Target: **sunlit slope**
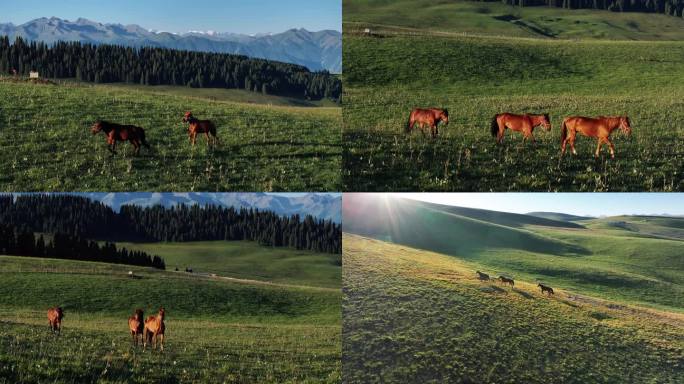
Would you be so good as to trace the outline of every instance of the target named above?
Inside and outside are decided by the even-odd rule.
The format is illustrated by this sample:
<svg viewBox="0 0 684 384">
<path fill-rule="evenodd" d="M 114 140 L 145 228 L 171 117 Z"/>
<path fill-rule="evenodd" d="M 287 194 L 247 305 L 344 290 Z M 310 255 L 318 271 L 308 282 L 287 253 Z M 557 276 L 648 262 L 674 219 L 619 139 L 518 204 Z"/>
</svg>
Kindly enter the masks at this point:
<svg viewBox="0 0 684 384">
<path fill-rule="evenodd" d="M 344 235 L 344 355 L 343 374 L 347 383 L 461 382 L 473 383 L 496 382 L 563 383 L 592 382 L 678 382 L 684 379 L 684 340 L 681 333 L 684 320 L 680 314 L 655 311 L 596 299 L 558 288 L 553 297 L 542 296 L 534 281 L 518 280 L 513 290 L 494 283 L 483 283 L 476 280 L 475 270 L 482 267 L 446 256 L 350 235 Z"/>
<path fill-rule="evenodd" d="M 500 2 L 487 2 L 460 0 L 443 1 L 423 0 L 343 0 L 346 30 L 370 26 L 379 27 L 390 27 L 400 30 L 404 28 L 422 31 L 436 31 L 459 32 L 521 37 L 570 39 L 658 40 L 684 40 L 684 22 L 681 18 L 655 14 L 590 10 L 568 10 L 560 8 L 540 6 L 522 7 L 504 5 Z"/>
</svg>

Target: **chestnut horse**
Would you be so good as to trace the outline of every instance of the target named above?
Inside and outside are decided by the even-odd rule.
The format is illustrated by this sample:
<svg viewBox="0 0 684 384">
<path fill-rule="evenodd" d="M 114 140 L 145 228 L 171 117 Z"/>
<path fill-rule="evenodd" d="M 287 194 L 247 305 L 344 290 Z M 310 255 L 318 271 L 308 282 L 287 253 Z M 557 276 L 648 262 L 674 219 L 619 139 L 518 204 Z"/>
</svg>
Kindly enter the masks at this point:
<svg viewBox="0 0 684 384">
<path fill-rule="evenodd" d="M 196 135 L 199 133 L 204 133 L 207 140 L 207 145 L 210 145 L 212 141 L 215 146 L 219 141 L 217 134 L 217 130 L 215 125 L 212 121 L 208 120 L 200 120 L 194 117 L 191 112 L 186 112 L 182 121 L 184 123 L 189 123 L 189 127 L 188 132 L 190 141 L 194 147 L 196 140 Z"/>
<path fill-rule="evenodd" d="M 569 143 L 573 154 L 577 155 L 574 144 L 576 139 L 576 133 L 578 132 L 587 137 L 597 137 L 598 145 L 595 153 L 595 157 L 599 156 L 602 144 L 608 144 L 610 149 L 611 158 L 615 158 L 615 149 L 613 144 L 608 138 L 614 130 L 620 128 L 627 136 L 631 135 L 631 127 L 629 118 L 625 116 L 606 117 L 602 116 L 595 118 L 576 116 L 564 118 L 561 128 L 561 145 L 562 151 L 561 155 L 565 154 L 567 144 Z"/>
<path fill-rule="evenodd" d="M 165 327 L 164 320 L 165 315 L 165 311 L 163 307 L 161 307 L 157 315 L 148 317 L 145 321 L 144 327 L 143 342 L 144 350 L 148 342 L 153 345 L 153 349 L 156 349 L 157 345 L 160 345 L 160 350 L 163 351 L 163 347 Z"/>
<path fill-rule="evenodd" d="M 426 126 L 430 127 L 432 138 L 435 138 L 438 134 L 437 126 L 441 121 L 444 125 L 448 125 L 449 121 L 449 114 L 447 109 L 440 109 L 434 108 L 424 109 L 416 108 L 411 113 L 406 128 L 406 133 L 411 133 L 411 132 L 417 123 L 422 132 L 425 136 L 424 127 Z"/>
<path fill-rule="evenodd" d="M 478 279 L 482 281 L 488 281 L 490 280 L 490 276 L 488 274 L 480 272 L 481 271 L 476 271 L 476 272 L 478 275 Z"/>
<path fill-rule="evenodd" d="M 53 333 L 57 333 L 59 335 L 61 332 L 61 323 L 64 316 L 64 310 L 60 307 L 56 307 L 48 309 L 47 314 L 48 319 L 50 328 Z"/>
<path fill-rule="evenodd" d="M 498 279 L 505 284 L 503 285 L 510 284 L 512 288 L 514 285 L 514 280 L 511 278 L 507 278 L 503 276 L 499 276 Z"/>
<path fill-rule="evenodd" d="M 554 294 L 554 292 L 552 288 L 543 284 L 539 283 L 538 286 L 539 287 L 541 288 L 541 293 L 547 292 L 547 293 L 549 296 L 553 294 Z"/>
<path fill-rule="evenodd" d="M 96 121 L 91 128 L 92 135 L 96 135 L 100 132 L 104 132 L 107 138 L 108 148 L 112 154 L 116 154 L 116 141 L 129 141 L 134 146 L 136 155 L 138 154 L 142 145 L 149 149 L 150 147 L 145 138 L 145 132 L 143 128 L 131 125 L 121 125 L 104 121 Z"/>
<path fill-rule="evenodd" d="M 523 142 L 529 138 L 534 144 L 535 140 L 533 134 L 534 127 L 540 126 L 544 127 L 547 131 L 551 131 L 551 122 L 548 114 L 535 115 L 533 114 L 526 114 L 520 115 L 508 113 L 502 113 L 494 116 L 491 122 L 491 135 L 496 138 L 499 145 L 503 142 L 504 135 L 506 128 L 523 133 Z"/>
<path fill-rule="evenodd" d="M 138 336 L 140 336 L 141 343 L 143 343 L 144 319 L 144 314 L 142 309 L 136 309 L 133 316 L 129 317 L 128 322 L 129 328 L 133 341 L 134 346 L 137 346 L 138 342 Z"/>
</svg>

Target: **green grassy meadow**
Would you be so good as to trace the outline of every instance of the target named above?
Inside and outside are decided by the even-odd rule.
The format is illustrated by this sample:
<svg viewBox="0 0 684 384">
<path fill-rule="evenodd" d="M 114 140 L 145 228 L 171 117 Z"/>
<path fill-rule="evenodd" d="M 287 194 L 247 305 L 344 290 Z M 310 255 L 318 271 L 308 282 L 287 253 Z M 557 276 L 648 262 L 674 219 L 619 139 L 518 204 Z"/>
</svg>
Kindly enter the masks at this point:
<svg viewBox="0 0 684 384">
<path fill-rule="evenodd" d="M 493 274 L 498 271 L 511 271 L 510 267 L 495 269 L 487 259 L 449 256 L 349 234 L 344 235 L 343 305 L 343 376 L 348 383 L 403 383 L 407 382 L 440 383 L 446 382 L 461 383 L 676 383 L 684 380 L 684 324 L 682 295 L 667 309 L 653 309 L 637 305 L 634 298 L 603 299 L 591 295 L 597 291 L 564 283 L 564 279 L 543 281 L 553 286 L 555 293 L 551 298 L 541 294 L 531 274 L 513 273 L 516 279 L 515 288 L 505 287 L 497 282 L 478 282 L 475 270 Z M 610 285 L 610 276 L 593 283 L 599 291 Z M 564 258 L 556 256 L 555 260 L 540 260 L 536 263 L 555 263 Z M 614 267 L 621 263 L 614 260 L 608 263 Z"/>
<path fill-rule="evenodd" d="M 252 280 L 256 276 L 238 274 L 242 267 L 230 268 L 231 259 L 226 258 L 220 270 L 218 262 L 210 260 L 206 250 L 212 244 L 197 244 L 198 255 L 188 256 L 188 261 L 208 269 L 217 266 L 215 278 L 204 274 L 166 271 L 112 264 L 0 256 L 0 272 L 3 283 L 0 303 L 0 383 L 84 382 L 125 383 L 225 382 L 230 383 L 335 383 L 341 380 L 341 322 L 340 267 L 337 274 L 336 288 L 332 277 L 315 279 L 307 277 L 308 271 L 272 270 L 268 281 Z M 136 307 L 144 308 L 146 316 L 155 314 L 160 305 L 166 308 L 166 336 L 164 352 L 134 348 L 128 332 L 127 319 Z M 51 334 L 47 326 L 46 309 L 58 305 L 65 309 L 62 334 L 58 336 Z M 160 253 L 182 264 L 180 253 L 174 256 L 170 245 L 163 245 Z M 289 255 L 282 251 L 277 258 L 301 259 L 303 255 L 294 251 Z M 248 249 L 242 254 L 259 257 L 254 247 L 243 244 Z M 221 273 L 231 270 L 240 278 L 225 279 Z M 183 243 L 179 249 L 191 255 L 193 247 Z M 237 244 L 222 249 L 239 253 Z M 289 278 L 302 284 L 284 284 Z M 128 277 L 128 270 L 134 271 L 134 277 Z M 312 253 L 312 260 L 321 257 Z"/>
<path fill-rule="evenodd" d="M 684 95 L 684 85 L 676 80 L 684 76 L 684 44 L 674 35 L 659 36 L 658 41 L 600 40 L 578 36 L 575 40 L 530 38 L 502 31 L 506 36 L 452 33 L 466 29 L 448 23 L 469 19 L 456 11 L 449 18 L 440 7 L 451 7 L 443 1 L 431 8 L 420 2 L 379 2 L 345 1 L 345 14 L 352 23 L 345 24 L 344 49 L 344 119 L 343 188 L 354 191 L 684 191 L 684 110 L 680 102 Z M 629 115 L 634 133 L 629 138 L 616 131 L 611 138 L 616 147 L 616 159 L 611 161 L 607 148 L 595 159 L 596 140 L 584 137 L 577 138 L 578 156 L 560 156 L 560 124 L 565 116 Z M 490 133 L 490 123 L 494 115 L 502 112 L 551 114 L 552 132 L 535 129 L 536 146 L 523 144 L 521 135 L 507 130 L 504 145 L 497 145 Z M 440 136 L 434 141 L 417 132 L 407 136 L 405 128 L 410 111 L 415 107 L 446 107 L 450 113 L 450 125 L 440 128 Z M 377 36 L 369 37 L 357 33 L 367 20 L 382 14 L 390 15 L 382 26 L 373 28 Z M 415 20 L 428 20 L 412 26 L 420 31 L 398 29 L 391 26 L 402 14 L 415 12 Z M 535 7 L 529 11 L 553 15 L 559 11 Z M 497 7 L 501 5 L 472 2 L 467 7 Z M 654 15 L 611 15 L 618 17 L 661 18 Z M 386 7 L 400 7 L 404 12 L 387 13 Z M 672 18 L 663 26 L 684 21 Z M 420 15 L 432 15 L 434 23 Z M 487 31 L 490 25 L 484 24 L 479 31 Z M 463 2 L 454 2 L 454 7 L 465 6 Z"/>
<path fill-rule="evenodd" d="M 335 107 L 293 106 L 293 100 L 217 90 L 201 90 L 192 97 L 189 90 L 170 87 L 166 89 L 116 85 L 95 86 L 65 82 L 44 85 L 0 80 L 0 145 L 4 149 L 0 157 L 0 188 L 5 191 L 131 191 L 181 190 L 186 191 L 317 191 L 340 190 L 341 140 L 341 108 Z M 112 157 L 107 150 L 104 133 L 93 137 L 89 127 L 98 119 L 142 126 L 153 149 L 149 152 L 143 148 L 140 156 L 134 157 L 129 143 L 118 143 L 118 155 Z M 190 109 L 198 118 L 215 120 L 221 144 L 216 149 L 208 148 L 204 137 L 199 137 L 194 148 L 189 144 L 186 125 L 181 122 L 184 113 Z"/>
</svg>

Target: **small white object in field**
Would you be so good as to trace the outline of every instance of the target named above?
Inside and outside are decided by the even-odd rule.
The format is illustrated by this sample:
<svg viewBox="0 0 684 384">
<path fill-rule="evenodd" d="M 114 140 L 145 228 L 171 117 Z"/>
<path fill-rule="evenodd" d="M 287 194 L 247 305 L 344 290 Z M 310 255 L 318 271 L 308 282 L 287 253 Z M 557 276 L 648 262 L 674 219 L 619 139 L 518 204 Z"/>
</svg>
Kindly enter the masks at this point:
<svg viewBox="0 0 684 384">
<path fill-rule="evenodd" d="M 39 72 L 33 71 L 32 70 L 29 74 L 29 77 L 32 79 L 38 79 L 40 77 Z"/>
<path fill-rule="evenodd" d="M 134 275 L 133 271 L 129 271 L 128 274 L 128 276 L 132 276 L 131 277 Z"/>
</svg>

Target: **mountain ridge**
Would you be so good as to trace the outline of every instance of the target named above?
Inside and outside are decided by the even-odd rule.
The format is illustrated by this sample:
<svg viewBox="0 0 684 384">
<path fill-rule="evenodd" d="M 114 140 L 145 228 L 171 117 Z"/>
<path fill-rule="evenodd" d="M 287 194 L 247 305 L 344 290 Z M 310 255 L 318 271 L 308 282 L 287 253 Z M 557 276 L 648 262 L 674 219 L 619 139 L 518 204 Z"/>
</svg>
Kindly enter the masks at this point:
<svg viewBox="0 0 684 384">
<path fill-rule="evenodd" d="M 156 32 L 135 24 L 124 25 L 119 23 L 102 23 L 82 18 L 72 21 L 55 17 L 43 17 L 18 25 L 11 23 L 0 23 L 0 35 L 6 35 L 12 40 L 18 37 L 33 41 L 41 41 L 50 44 L 60 41 L 75 41 L 94 44 L 110 44 L 137 47 L 145 46 L 194 51 L 235 54 L 302 65 L 313 71 L 327 70 L 332 73 L 342 73 L 342 32 L 331 30 L 324 30 L 313 32 L 300 28 L 293 28 L 281 33 L 248 35 L 232 33 L 192 31 L 181 34 L 166 32 Z"/>
</svg>

